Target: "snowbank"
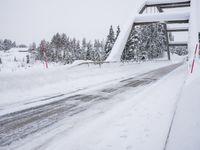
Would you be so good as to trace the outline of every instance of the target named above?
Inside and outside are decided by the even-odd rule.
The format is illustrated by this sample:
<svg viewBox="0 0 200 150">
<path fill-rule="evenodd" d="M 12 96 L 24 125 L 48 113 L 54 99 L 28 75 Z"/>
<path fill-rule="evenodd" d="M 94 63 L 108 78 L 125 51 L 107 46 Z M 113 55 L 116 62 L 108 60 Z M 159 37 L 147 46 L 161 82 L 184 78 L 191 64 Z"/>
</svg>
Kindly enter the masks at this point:
<svg viewBox="0 0 200 150">
<path fill-rule="evenodd" d="M 31 60 L 30 55 L 30 53 L 29 53 L 27 48 L 13 48 L 9 50 L 8 50 L 4 52 L 5 51 L 0 51 L 0 57 L 2 61 L 2 64 L 0 64 L 0 73 L 3 72 L 11 72 L 22 69 L 26 69 L 29 65 L 27 63 L 27 55 Z"/>
<path fill-rule="evenodd" d="M 110 83 L 125 77 L 130 76 L 134 74 L 145 72 L 149 70 L 168 65 L 174 62 L 160 61 L 156 62 L 155 60 L 151 62 L 135 63 L 110 63 L 101 65 L 101 66 L 87 63 L 85 64 L 72 66 L 59 66 L 49 69 L 45 69 L 40 63 L 41 67 L 37 67 L 33 68 L 28 71 L 24 70 L 25 71 L 11 72 L 4 72 L 0 73 L 0 106 L 8 105 L 21 102 L 22 103 L 25 101 L 34 101 L 39 98 L 44 97 L 48 97 L 54 95 L 65 94 L 82 89 L 86 89 L 92 86 L 99 86 Z"/>
<path fill-rule="evenodd" d="M 157 150 L 163 149 L 169 128 L 174 109 L 178 95 L 182 86 L 184 82 L 187 72 L 186 70 L 187 66 L 185 65 L 172 73 L 162 80 L 153 86 L 135 95 L 134 91 L 127 91 L 127 92 L 117 96 L 116 99 L 121 100 L 121 102 L 119 102 L 108 110 L 104 112 L 98 113 L 98 117 L 93 116 L 78 124 L 74 124 L 70 131 L 63 132 L 61 133 L 53 139 L 51 139 L 51 142 L 44 146 L 44 149 L 52 150 L 54 149 L 65 150 L 63 149 L 77 150 L 81 149 L 94 150 L 116 150 L 120 149 L 137 150 L 144 150 L 148 149 Z"/>
<path fill-rule="evenodd" d="M 200 62 L 198 61 L 197 60 L 196 65 L 193 74 L 188 74 L 188 79 L 185 84 L 183 88 L 182 94 L 179 100 L 178 107 L 175 116 L 174 121 L 170 135 L 169 141 L 167 147 L 168 150 L 175 150 L 179 149 L 184 150 L 190 150 L 188 149 L 195 150 L 199 150 L 200 148 L 200 133 L 199 135 L 200 127 L 200 116 L 199 118 L 200 110 L 200 102 L 199 97 L 200 83 Z"/>
</svg>

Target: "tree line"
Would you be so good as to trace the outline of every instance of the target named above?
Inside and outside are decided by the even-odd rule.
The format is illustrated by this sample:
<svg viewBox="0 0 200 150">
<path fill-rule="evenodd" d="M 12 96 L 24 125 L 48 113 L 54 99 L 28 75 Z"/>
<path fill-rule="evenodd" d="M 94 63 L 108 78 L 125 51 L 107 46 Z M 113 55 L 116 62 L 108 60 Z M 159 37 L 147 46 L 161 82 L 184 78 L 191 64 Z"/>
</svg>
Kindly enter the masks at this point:
<svg viewBox="0 0 200 150">
<path fill-rule="evenodd" d="M 33 51 L 35 56 L 36 60 L 42 60 L 46 59 L 43 57 L 47 58 L 49 62 L 60 62 L 66 64 L 72 63 L 76 60 L 84 60 L 99 61 L 103 61 L 106 59 L 110 52 L 120 32 L 120 28 L 118 25 L 116 32 L 114 30 L 112 26 L 110 26 L 109 32 L 106 39 L 106 43 L 102 40 L 87 41 L 85 37 L 80 41 L 75 38 L 71 38 L 64 33 L 57 33 L 52 37 L 51 41 L 42 40 L 37 48 L 35 43 L 31 44 L 30 48 L 29 49 L 35 50 L 37 51 Z"/>
<path fill-rule="evenodd" d="M 8 39 L 3 39 L 5 40 L 0 40 L 0 50 L 8 50 L 12 48 L 16 47 L 16 45 L 15 41 L 12 41 Z"/>
<path fill-rule="evenodd" d="M 124 60 L 134 60 L 147 59 L 151 59 L 161 57 L 163 56 L 163 52 L 166 51 L 167 51 L 167 39 L 166 32 L 167 32 L 164 26 L 164 24 L 160 23 L 152 23 L 154 24 L 142 25 L 138 25 L 133 27 L 131 33 L 129 37 L 126 45 L 121 59 Z"/>
<path fill-rule="evenodd" d="M 22 48 L 26 48 L 28 47 L 24 44 L 17 45 L 16 42 L 9 39 L 0 39 L 0 50 L 2 50 L 6 51 L 11 49 L 12 48 L 17 48 L 15 47 Z"/>
<path fill-rule="evenodd" d="M 151 24 L 133 26 L 127 42 L 122 55 L 121 60 L 130 60 L 137 61 L 143 59 L 152 59 L 156 58 L 163 57 L 164 52 L 168 50 L 168 36 L 166 29 L 166 25 L 162 23 L 153 23 Z M 186 46 L 179 47 L 175 46 L 171 47 L 170 45 L 170 49 L 169 49 L 172 54 L 174 53 L 180 55 L 187 55 L 188 51 Z M 171 32 L 170 34 L 169 32 L 169 39 L 170 41 L 174 41 L 174 37 Z"/>
</svg>

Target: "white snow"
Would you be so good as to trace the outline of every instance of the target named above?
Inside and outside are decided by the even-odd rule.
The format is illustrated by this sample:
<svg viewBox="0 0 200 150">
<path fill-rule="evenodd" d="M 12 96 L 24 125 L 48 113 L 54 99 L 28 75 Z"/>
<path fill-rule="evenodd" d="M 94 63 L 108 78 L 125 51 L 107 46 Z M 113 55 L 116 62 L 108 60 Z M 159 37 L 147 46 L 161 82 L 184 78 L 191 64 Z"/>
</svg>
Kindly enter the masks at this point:
<svg viewBox="0 0 200 150">
<path fill-rule="evenodd" d="M 188 44 L 188 41 L 170 41 L 169 44 Z"/>
<path fill-rule="evenodd" d="M 200 88 L 200 80 L 199 76 L 200 72 L 200 62 L 196 61 L 194 74 L 188 74 L 187 65 L 185 64 L 179 68 L 172 72 L 156 83 L 140 91 L 129 90 L 114 97 L 108 102 L 104 102 L 96 105 L 74 118 L 68 119 L 63 121 L 48 132 L 43 135 L 38 135 L 34 138 L 30 137 L 19 147 L 14 149 L 24 150 L 32 148 L 36 148 L 44 150 L 53 150 L 57 149 L 62 150 L 68 149 L 73 150 L 87 149 L 88 150 L 119 150 L 123 149 L 132 150 L 143 150 L 150 149 L 157 150 L 164 149 L 165 143 L 170 130 L 170 135 L 167 144 L 167 150 L 178 150 L 176 149 L 186 150 L 190 149 L 195 150 L 199 150 L 200 146 L 200 138 L 199 134 L 200 128 L 200 122 L 199 115 L 200 111 L 199 106 L 200 105 L 198 92 Z M 176 112 L 171 132 L 170 129 L 171 123 L 175 110 Z M 127 70 L 134 66 L 129 64 L 129 67 L 123 65 Z"/>
<path fill-rule="evenodd" d="M 168 24 L 167 29 L 168 30 L 188 30 L 189 28 L 189 26 L 178 26 L 180 27 L 173 26 L 169 26 Z"/>
<path fill-rule="evenodd" d="M 0 111 L 0 115 L 8 112 L 8 109 L 5 108 L 10 108 L 10 105 L 13 105 L 12 110 L 13 111 L 14 106 L 29 102 L 34 102 L 41 98 L 54 96 L 55 95 L 66 94 L 77 91 L 83 89 L 87 90 L 91 87 L 96 87 L 96 88 L 110 84 L 126 77 L 131 76 L 135 74 L 146 72 L 150 70 L 169 65 L 176 62 L 160 61 L 151 61 L 153 62 L 131 63 L 113 63 L 103 64 L 102 66 L 86 63 L 80 64 L 80 62 L 74 65 L 59 66 L 53 67 L 53 66 L 48 69 L 46 69 L 40 64 L 37 65 L 38 67 L 29 68 L 29 70 L 24 70 L 12 72 L 1 72 L 0 75 L 0 107 L 6 110 Z M 28 107 L 28 105 L 25 106 Z"/>
<path fill-rule="evenodd" d="M 200 103 L 199 99 L 200 83 L 200 60 L 196 61 L 193 75 L 188 73 L 188 66 L 185 64 L 167 75 L 163 78 L 155 83 L 143 88 L 128 90 L 113 97 L 108 101 L 98 103 L 92 106 L 85 111 L 78 114 L 74 117 L 64 119 L 41 132 L 29 136 L 23 140 L 5 148 L 12 149 L 27 150 L 31 149 L 54 150 L 138 150 L 159 150 L 164 149 L 165 143 L 167 150 L 200 150 L 200 116 Z M 158 60 L 149 62 L 133 63 L 122 63 L 118 62 L 106 63 L 101 66 L 82 61 L 78 61 L 71 65 L 62 66 L 51 64 L 49 69 L 45 69 L 41 62 L 29 68 L 28 66 L 23 67 L 19 67 L 23 62 L 28 52 L 19 52 L 19 49 L 13 49 L 6 53 L 0 52 L 1 57 L 3 62 L 8 62 L 0 66 L 0 116 L 9 113 L 58 100 L 60 98 L 56 98 L 45 101 L 37 101 L 43 98 L 65 94 L 64 97 L 76 92 L 81 91 L 80 93 L 91 92 L 106 86 L 111 85 L 122 80 L 162 67 L 182 61 L 183 57 L 172 55 L 172 61 L 164 61 Z M 130 32 L 134 21 L 140 22 L 145 21 L 159 20 L 166 21 L 166 19 L 188 19 L 190 16 L 189 37 L 189 50 L 191 57 L 198 39 L 197 34 L 200 30 L 200 23 L 197 12 L 200 7 L 198 0 L 192 0 L 191 15 L 188 13 L 165 13 L 157 15 L 139 15 L 131 19 L 122 31 L 107 61 L 119 61 Z M 172 0 L 164 0 L 162 1 L 150 0 L 145 3 L 151 4 L 172 2 Z M 188 1 L 186 0 L 173 0 L 173 2 Z M 15 56 L 19 63 L 13 62 Z M 168 142 L 164 143 L 169 135 Z M 170 129 L 171 123 L 173 128 Z"/>
<path fill-rule="evenodd" d="M 194 74 L 188 74 L 187 68 L 186 64 L 180 67 L 152 85 L 150 85 L 145 88 L 140 88 L 133 90 L 128 90 L 125 92 L 114 96 L 111 100 L 97 103 L 75 117 L 65 119 L 52 126 L 47 128 L 43 131 L 29 136 L 25 139 L 7 147 L 9 149 L 17 149 L 21 150 L 36 149 L 52 150 L 57 149 L 62 150 L 66 149 L 75 150 L 85 149 L 90 150 L 117 150 L 115 149 L 144 150 L 149 149 L 158 150 L 163 149 L 165 144 L 172 118 L 178 103 L 178 108 L 167 146 L 171 150 L 180 148 L 180 143 L 184 143 L 184 148 L 181 145 L 181 149 L 190 149 L 198 150 L 200 146 L 199 141 L 200 138 L 198 132 L 200 128 L 199 110 L 198 94 L 200 82 L 199 78 L 200 70 L 199 60 L 195 67 Z M 60 94 L 65 94 L 70 95 L 70 92 L 76 92 L 81 89 L 83 93 L 87 92 L 91 92 L 106 86 L 111 85 L 129 77 L 132 77 L 150 70 L 165 66 L 181 61 L 183 57 L 172 55 L 172 61 L 157 61 L 137 63 L 106 63 L 101 66 L 83 62 L 77 62 L 71 66 L 59 66 L 48 69 L 40 68 L 33 68 L 28 70 L 11 72 L 1 72 L 0 77 L 0 92 L 0 115 L 4 114 L 58 100 L 60 98 L 56 98 L 46 101 L 36 101 L 42 98 L 49 97 Z M 189 77 L 186 83 L 185 82 L 188 75 Z"/>
<path fill-rule="evenodd" d="M 162 22 L 166 21 L 183 20 L 190 20 L 189 30 L 192 30 L 188 32 L 190 32 L 189 41 L 189 50 L 191 54 L 191 50 L 195 48 L 194 43 L 196 43 L 197 39 L 197 35 L 196 28 L 194 31 L 195 26 L 197 26 L 197 22 L 200 26 L 200 22 L 196 15 L 197 15 L 198 10 L 193 7 L 195 6 L 196 8 L 200 8 L 200 3 L 196 0 L 192 0 L 195 1 L 196 1 L 191 4 L 191 10 L 193 11 L 187 10 L 179 12 L 178 11 L 172 12 L 157 13 L 151 14 L 147 14 L 137 15 L 131 16 L 127 23 L 122 30 L 118 38 L 113 47 L 109 56 L 106 61 L 120 61 L 122 53 L 124 49 L 129 36 L 131 31 L 131 29 L 134 23 L 135 22 L 139 23 L 144 22 Z M 155 0 L 151 0 L 149 1 L 145 1 L 141 6 L 138 12 L 146 5 L 144 4 L 154 4 L 158 3 L 160 4 L 164 3 L 179 2 L 186 2 L 189 0 L 165 0 L 161 1 Z M 190 14 L 192 14 L 191 18 L 190 15 Z M 196 2 L 196 6 L 195 4 Z M 198 19 L 198 23 L 197 21 Z M 194 39 L 195 37 L 195 41 Z"/>
<path fill-rule="evenodd" d="M 190 12 L 186 12 L 188 11 L 184 12 L 169 12 L 163 13 L 151 14 L 147 14 L 137 15 L 135 19 L 135 23 L 150 22 L 161 22 L 168 21 L 183 20 L 188 20 L 190 16 Z"/>
<path fill-rule="evenodd" d="M 131 31 L 133 24 L 135 19 L 134 18 L 130 18 L 124 26 L 121 31 L 111 51 L 111 52 L 106 60 L 107 61 L 119 61 L 121 60 L 121 56 L 125 47 L 127 41 Z"/>
<path fill-rule="evenodd" d="M 200 133 L 199 135 L 200 127 L 200 116 L 199 118 L 200 110 L 200 100 L 199 96 L 200 84 L 200 77 L 199 79 L 200 71 L 200 63 L 198 59 L 195 64 L 194 73 L 189 75 L 189 76 L 186 82 L 179 100 L 180 101 L 177 109 L 172 128 L 169 141 L 167 146 L 167 150 L 175 150 L 179 149 L 184 150 L 190 150 L 188 149 L 195 150 L 199 150 L 200 148 Z"/>
<path fill-rule="evenodd" d="M 168 129 L 172 115 L 174 105 L 178 96 L 184 80 L 187 73 L 185 66 L 168 76 L 168 80 L 167 77 L 155 85 L 134 97 L 130 91 L 117 98 L 122 99 L 126 99 L 129 100 L 121 103 L 117 106 L 111 109 L 103 115 L 97 119 L 89 121 L 83 125 L 79 126 L 79 127 L 72 130 L 70 134 L 66 133 L 62 133 L 63 137 L 56 139 L 45 149 L 51 150 L 56 149 L 62 150 L 66 149 L 75 150 L 85 149 L 90 150 L 103 150 L 101 149 L 108 150 L 125 149 L 136 150 L 144 150 L 148 149 L 157 150 L 163 149 L 163 146 L 167 135 Z"/>
<path fill-rule="evenodd" d="M 26 56 L 29 55 L 30 57 L 30 53 L 29 53 L 27 48 L 13 48 L 9 50 L 8 50 L 4 52 L 5 51 L 0 51 L 0 57 L 2 61 L 2 64 L 0 64 L 0 73 L 3 72 L 11 72 L 21 69 L 25 69 L 30 66 L 26 64 L 26 60 L 27 60 Z"/>
<path fill-rule="evenodd" d="M 198 32 L 200 32 L 200 20 L 198 14 L 200 7 L 200 1 L 198 0 L 192 0 L 191 3 L 191 13 L 189 27 L 189 35 L 188 39 L 189 43 L 188 47 L 189 55 L 190 62 L 189 63 L 190 66 L 188 67 L 191 67 L 192 57 L 193 59 L 193 54 L 195 50 L 196 45 L 198 42 Z"/>
<path fill-rule="evenodd" d="M 160 4 L 164 4 L 173 3 L 186 2 L 190 2 L 190 0 L 147 0 L 146 3 L 147 5 Z"/>
<path fill-rule="evenodd" d="M 116 96 L 109 103 L 105 102 L 93 107 L 84 113 L 81 114 L 73 120 L 67 120 L 55 129 L 40 138 L 39 136 L 33 140 L 22 145 L 19 149 L 29 149 L 29 147 L 38 147 L 42 149 L 52 150 L 56 149 L 63 150 L 67 149 L 74 150 L 86 149 L 89 150 L 119 150 L 117 149 L 144 150 L 149 149 L 158 150 L 163 149 L 175 107 L 185 80 L 187 75 L 187 65 L 184 65 L 168 75 L 161 80 L 138 93 L 131 90 Z M 54 137 L 49 138 L 50 136 Z"/>
</svg>

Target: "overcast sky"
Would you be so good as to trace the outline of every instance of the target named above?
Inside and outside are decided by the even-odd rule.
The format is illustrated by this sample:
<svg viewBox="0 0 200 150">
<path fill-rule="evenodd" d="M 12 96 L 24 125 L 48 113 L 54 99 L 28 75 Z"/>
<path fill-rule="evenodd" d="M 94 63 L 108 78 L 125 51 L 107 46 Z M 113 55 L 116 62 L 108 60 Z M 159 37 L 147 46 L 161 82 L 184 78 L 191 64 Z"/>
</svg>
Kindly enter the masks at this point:
<svg viewBox="0 0 200 150">
<path fill-rule="evenodd" d="M 0 39 L 8 38 L 12 40 L 15 40 L 18 44 L 22 43 L 29 44 L 34 41 L 38 43 L 42 39 L 50 40 L 53 34 L 58 32 L 65 33 L 69 36 L 81 39 L 81 38 L 85 37 L 89 40 L 97 39 L 101 39 L 105 38 L 108 32 L 109 26 L 112 25 L 115 27 L 118 25 L 123 26 L 131 15 L 135 13 L 138 9 L 143 0 L 0 0 Z"/>
</svg>

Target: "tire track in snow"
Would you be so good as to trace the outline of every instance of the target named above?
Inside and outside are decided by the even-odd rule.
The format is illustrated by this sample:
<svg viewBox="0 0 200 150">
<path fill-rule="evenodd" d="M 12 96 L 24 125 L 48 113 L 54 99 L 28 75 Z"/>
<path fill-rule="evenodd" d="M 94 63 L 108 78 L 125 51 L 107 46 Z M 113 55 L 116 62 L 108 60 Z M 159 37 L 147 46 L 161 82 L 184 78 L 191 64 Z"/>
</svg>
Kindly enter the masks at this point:
<svg viewBox="0 0 200 150">
<path fill-rule="evenodd" d="M 71 96 L 55 101 L 49 103 L 15 112 L 1 116 L 0 117 L 0 147 L 5 147 L 17 141 L 21 140 L 30 135 L 40 131 L 45 128 L 54 124 L 63 119 L 67 117 L 71 117 L 88 109 L 90 106 L 100 102 L 104 102 L 110 99 L 118 94 L 125 92 L 127 90 L 133 89 L 138 87 L 148 85 L 155 82 L 181 65 L 181 63 L 160 68 L 143 74 L 133 77 L 121 80 L 113 86 L 105 87 L 92 93 L 79 94 L 75 94 Z M 102 96 L 102 93 L 105 93 L 104 96 Z"/>
</svg>

